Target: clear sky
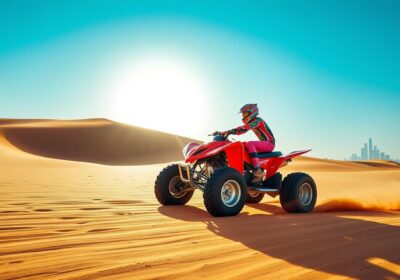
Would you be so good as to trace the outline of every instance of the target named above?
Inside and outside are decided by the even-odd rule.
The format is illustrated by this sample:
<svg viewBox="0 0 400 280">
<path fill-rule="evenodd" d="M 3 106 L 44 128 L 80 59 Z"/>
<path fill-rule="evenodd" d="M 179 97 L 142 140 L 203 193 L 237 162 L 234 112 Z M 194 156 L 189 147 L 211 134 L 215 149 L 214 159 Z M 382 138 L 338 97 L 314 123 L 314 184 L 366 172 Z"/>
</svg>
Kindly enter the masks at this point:
<svg viewBox="0 0 400 280">
<path fill-rule="evenodd" d="M 301 1 L 123 1 L 88 0 L 74 1 L 32 1 L 6 0 L 0 2 L 0 117 L 17 118 L 80 118 L 103 117 L 206 140 L 208 132 L 232 128 L 242 123 L 237 111 L 245 103 L 258 103 L 263 117 L 270 126 L 277 139 L 277 149 L 285 152 L 305 148 L 313 148 L 312 156 L 342 159 L 359 150 L 370 135 L 378 147 L 395 158 L 400 158 L 400 1 L 305 0 Z M 249 134 L 236 139 L 253 139 L 254 135 Z"/>
</svg>

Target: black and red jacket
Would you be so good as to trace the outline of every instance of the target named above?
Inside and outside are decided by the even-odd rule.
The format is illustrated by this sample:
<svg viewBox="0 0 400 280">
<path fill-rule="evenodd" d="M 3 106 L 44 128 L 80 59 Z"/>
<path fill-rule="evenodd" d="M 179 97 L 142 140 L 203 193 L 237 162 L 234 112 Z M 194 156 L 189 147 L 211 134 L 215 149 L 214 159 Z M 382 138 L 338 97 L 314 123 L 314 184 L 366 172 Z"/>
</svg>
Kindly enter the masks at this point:
<svg viewBox="0 0 400 280">
<path fill-rule="evenodd" d="M 253 119 L 248 123 L 242 126 L 235 128 L 230 131 L 232 134 L 239 135 L 244 133 L 251 129 L 256 135 L 260 141 L 267 141 L 271 142 L 275 144 L 275 139 L 271 130 L 265 121 L 259 117 L 256 117 Z"/>
</svg>

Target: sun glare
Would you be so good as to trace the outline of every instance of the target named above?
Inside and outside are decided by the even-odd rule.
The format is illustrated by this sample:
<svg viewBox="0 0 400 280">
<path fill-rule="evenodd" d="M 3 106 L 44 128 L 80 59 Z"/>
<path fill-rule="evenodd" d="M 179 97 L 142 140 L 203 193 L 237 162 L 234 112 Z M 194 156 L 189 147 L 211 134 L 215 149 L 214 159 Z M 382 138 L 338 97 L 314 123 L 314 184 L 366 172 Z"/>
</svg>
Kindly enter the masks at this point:
<svg viewBox="0 0 400 280">
<path fill-rule="evenodd" d="M 132 64 L 131 68 L 119 77 L 118 87 L 115 94 L 114 118 L 119 121 L 148 128 L 186 136 L 193 136 L 201 123 L 201 113 L 204 107 L 206 92 L 204 83 L 201 76 L 188 65 L 176 59 L 169 59 L 156 57 L 139 60 Z"/>
</svg>

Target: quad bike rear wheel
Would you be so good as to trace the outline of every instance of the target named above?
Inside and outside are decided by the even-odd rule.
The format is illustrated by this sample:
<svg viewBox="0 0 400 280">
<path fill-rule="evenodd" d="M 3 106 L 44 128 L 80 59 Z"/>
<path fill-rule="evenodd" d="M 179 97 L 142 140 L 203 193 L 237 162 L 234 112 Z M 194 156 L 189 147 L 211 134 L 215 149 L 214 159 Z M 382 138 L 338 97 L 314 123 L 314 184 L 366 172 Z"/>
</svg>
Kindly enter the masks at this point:
<svg viewBox="0 0 400 280">
<path fill-rule="evenodd" d="M 262 192 L 252 191 L 248 191 L 247 196 L 246 203 L 253 204 L 261 202 L 265 195 L 266 194 Z"/>
<path fill-rule="evenodd" d="M 187 190 L 189 187 L 187 183 L 182 181 L 180 177 L 179 170 L 177 164 L 172 164 L 163 169 L 159 174 L 155 182 L 155 195 L 158 201 L 163 205 L 183 205 L 187 203 L 191 198 L 193 196 L 194 190 Z"/>
<path fill-rule="evenodd" d="M 293 173 L 286 176 L 282 183 L 280 191 L 280 202 L 283 209 L 288 212 L 295 213 L 304 213 L 309 212 L 313 210 L 316 202 L 317 196 L 317 192 L 316 185 L 312 177 L 307 174 L 298 172 L 299 173 Z"/>
<path fill-rule="evenodd" d="M 216 217 L 223 216 L 235 216 L 241 211 L 246 201 L 247 193 L 247 189 L 245 181 L 242 175 L 235 169 L 227 167 L 222 167 L 215 170 L 211 175 L 207 181 L 203 195 L 204 203 L 207 210 L 211 215 Z"/>
</svg>

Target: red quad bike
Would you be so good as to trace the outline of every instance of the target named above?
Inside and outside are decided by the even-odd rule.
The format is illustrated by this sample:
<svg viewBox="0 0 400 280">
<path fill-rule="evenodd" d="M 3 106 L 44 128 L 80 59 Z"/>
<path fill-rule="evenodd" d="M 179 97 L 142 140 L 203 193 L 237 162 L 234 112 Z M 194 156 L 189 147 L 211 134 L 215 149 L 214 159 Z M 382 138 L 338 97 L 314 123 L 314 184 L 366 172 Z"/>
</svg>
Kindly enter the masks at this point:
<svg viewBox="0 0 400 280">
<path fill-rule="evenodd" d="M 163 205 L 185 205 L 191 198 L 196 188 L 203 192 L 204 203 L 207 210 L 212 216 L 233 216 L 239 214 L 245 203 L 257 203 L 261 201 L 265 194 L 275 197 L 280 194 L 280 204 L 286 212 L 303 213 L 312 211 L 316 203 L 317 191 L 315 181 L 306 173 L 291 173 L 282 180 L 282 175 L 277 170 L 286 165 L 295 157 L 310 151 L 306 150 L 298 151 L 284 155 L 277 151 L 265 153 L 258 153 L 260 167 L 266 171 L 265 179 L 257 183 L 252 183 L 254 167 L 248 152 L 243 143 L 238 141 L 231 141 L 219 134 L 213 133 L 214 138 L 212 142 L 202 144 L 190 143 L 184 147 L 183 152 L 185 159 L 185 163 L 172 164 L 163 169 L 159 174 L 155 182 L 155 194 L 158 201 Z"/>
</svg>

